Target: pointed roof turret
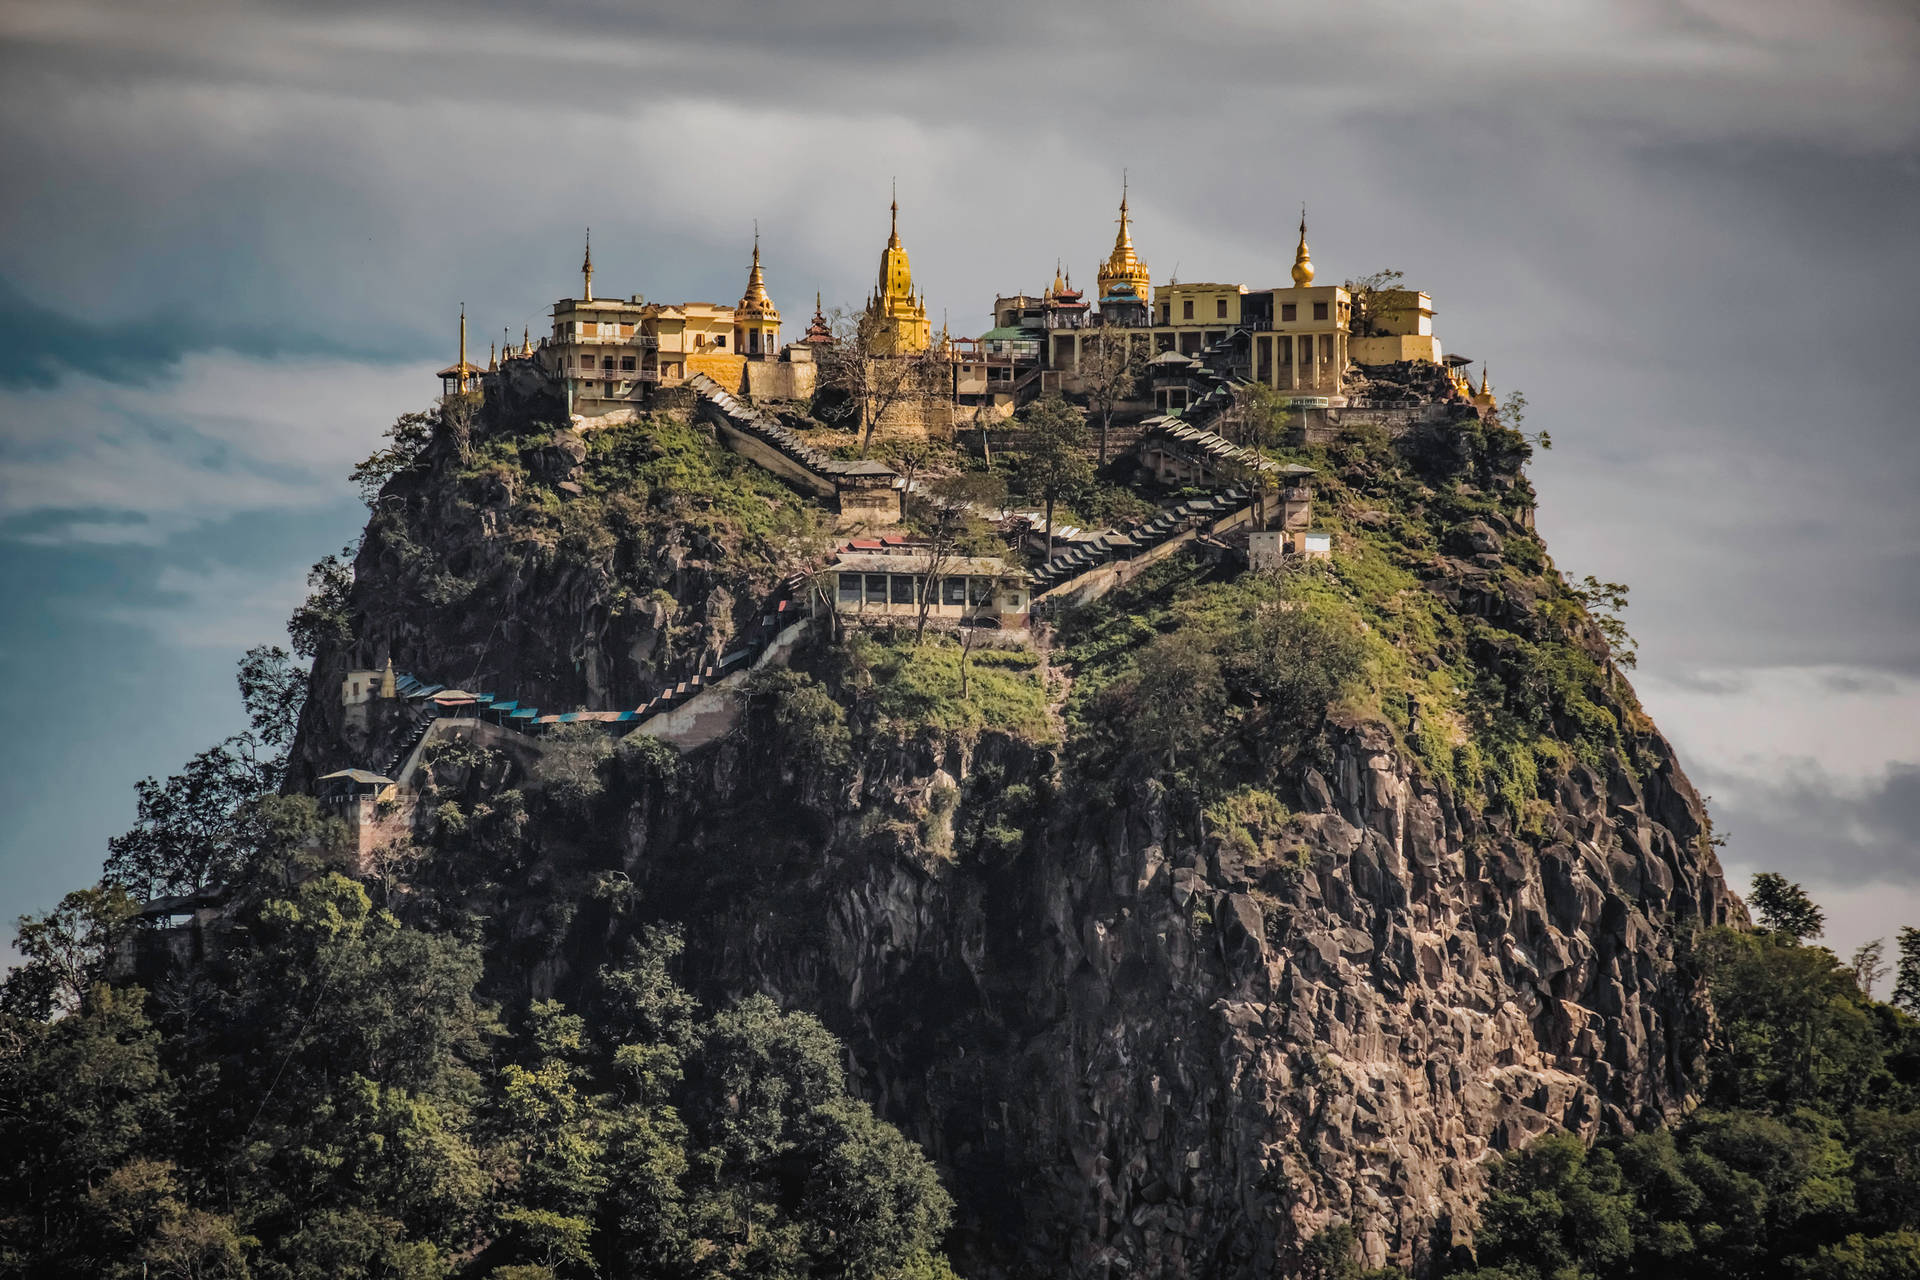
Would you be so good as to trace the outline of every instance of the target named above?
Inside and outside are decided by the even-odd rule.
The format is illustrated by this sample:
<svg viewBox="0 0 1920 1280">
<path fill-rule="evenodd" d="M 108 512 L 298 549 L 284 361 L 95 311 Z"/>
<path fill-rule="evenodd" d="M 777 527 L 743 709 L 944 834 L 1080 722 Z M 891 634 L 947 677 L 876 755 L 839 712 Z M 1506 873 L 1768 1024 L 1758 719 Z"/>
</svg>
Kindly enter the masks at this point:
<svg viewBox="0 0 1920 1280">
<path fill-rule="evenodd" d="M 583 274 L 583 301 L 593 301 L 592 278 L 594 269 L 591 254 L 590 226 L 586 232 L 586 247 L 581 270 Z"/>
<path fill-rule="evenodd" d="M 749 278 L 745 292 L 736 307 L 736 317 L 771 317 L 777 319 L 778 311 L 765 289 L 756 224 Z"/>
<path fill-rule="evenodd" d="M 532 356 L 533 350 L 530 338 L 530 331 L 527 327 L 523 327 L 523 342 L 520 350 L 520 354 L 523 358 Z"/>
<path fill-rule="evenodd" d="M 1306 238 L 1306 210 L 1303 202 L 1299 230 L 1299 239 L 1291 275 L 1296 287 L 1307 287 L 1312 283 L 1315 273 L 1311 260 Z"/>
<path fill-rule="evenodd" d="M 803 341 L 812 345 L 829 345 L 834 341 L 830 326 L 824 314 L 821 302 L 821 295 L 816 291 L 816 309 L 805 335 Z"/>
<path fill-rule="evenodd" d="M 1126 175 L 1123 171 L 1123 196 L 1119 206 L 1118 229 L 1112 251 L 1097 272 L 1098 293 L 1102 300 L 1115 297 L 1146 302 L 1150 294 L 1150 273 L 1147 265 L 1135 251 L 1130 234 L 1130 213 Z"/>
</svg>

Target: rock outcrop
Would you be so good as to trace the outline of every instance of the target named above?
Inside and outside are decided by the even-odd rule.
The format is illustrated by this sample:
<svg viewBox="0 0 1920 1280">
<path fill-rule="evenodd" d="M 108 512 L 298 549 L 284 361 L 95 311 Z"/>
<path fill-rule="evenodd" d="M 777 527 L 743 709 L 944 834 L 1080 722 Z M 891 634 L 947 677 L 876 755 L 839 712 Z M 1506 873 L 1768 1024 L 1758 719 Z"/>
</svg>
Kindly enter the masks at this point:
<svg viewBox="0 0 1920 1280">
<path fill-rule="evenodd" d="M 1488 1159 L 1551 1129 L 1631 1128 L 1684 1102 L 1703 1041 L 1702 1006 L 1684 958 L 1685 925 L 1725 921 L 1739 911 L 1702 846 L 1700 803 L 1658 739 L 1647 745 L 1666 762 L 1648 778 L 1576 766 L 1561 782 L 1544 829 L 1525 838 L 1424 781 L 1376 727 L 1337 729 L 1324 771 L 1309 764 L 1296 779 L 1301 809 L 1277 835 L 1291 857 L 1255 867 L 1210 833 L 1180 832 L 1152 789 L 1116 810 L 1078 813 L 1063 799 L 1037 802 L 1026 845 L 1000 859 L 942 859 L 873 840 L 874 829 L 922 826 L 938 791 L 959 788 L 958 826 L 1011 782 L 1050 793 L 1052 758 L 999 739 L 879 753 L 840 788 L 802 765 L 782 787 L 741 753 L 708 760 L 698 795 L 636 803 L 623 840 L 624 863 L 651 909 L 687 924 L 696 980 L 713 993 L 760 991 L 819 1013 L 849 1042 L 864 1091 L 943 1164 L 963 1212 L 956 1258 L 967 1275 L 1286 1276 L 1298 1245 L 1332 1222 L 1354 1222 L 1370 1262 L 1424 1266 L 1468 1234 Z M 738 839 L 752 825 L 764 834 L 750 853 Z"/>
</svg>

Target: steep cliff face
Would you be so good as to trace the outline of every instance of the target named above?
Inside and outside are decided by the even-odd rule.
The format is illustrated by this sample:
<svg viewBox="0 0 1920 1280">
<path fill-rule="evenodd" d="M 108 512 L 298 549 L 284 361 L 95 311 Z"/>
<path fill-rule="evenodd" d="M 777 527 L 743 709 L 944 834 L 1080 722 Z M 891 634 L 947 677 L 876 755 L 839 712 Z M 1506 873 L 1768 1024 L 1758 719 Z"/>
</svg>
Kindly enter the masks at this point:
<svg viewBox="0 0 1920 1280">
<path fill-rule="evenodd" d="M 1101 680 L 1095 646 L 1047 645 L 1039 670 L 1008 664 L 1006 692 L 1032 699 L 955 720 L 953 691 L 884 696 L 931 653 L 901 642 L 896 667 L 820 633 L 795 658 L 797 685 L 757 687 L 739 733 L 683 761 L 636 737 L 542 778 L 481 758 L 429 769 L 410 907 L 481 931 L 501 998 L 565 996 L 639 925 L 666 920 L 686 929 L 686 982 L 711 999 L 757 991 L 820 1014 L 847 1042 L 858 1087 L 937 1159 L 959 1204 L 953 1258 L 971 1276 L 1285 1276 L 1303 1243 L 1332 1222 L 1353 1223 L 1368 1260 L 1422 1269 L 1468 1236 L 1489 1156 L 1553 1128 L 1631 1127 L 1683 1105 L 1695 1080 L 1706 1013 L 1686 952 L 1690 931 L 1741 912 L 1721 880 L 1699 798 L 1606 659 L 1606 641 L 1559 581 L 1532 532 L 1520 437 L 1478 425 L 1399 441 L 1365 437 L 1319 454 L 1322 523 L 1341 540 L 1334 567 L 1277 609 L 1346 609 L 1367 647 L 1368 689 L 1313 711 L 1307 736 L 1271 752 L 1259 740 L 1221 767 L 1255 808 L 1243 819 L 1194 799 L 1209 784 L 1106 769 L 1085 747 L 1090 724 L 1066 692 Z M 322 652 L 298 756 L 312 769 L 365 762 L 327 702 L 347 666 L 380 664 L 546 703 L 618 706 L 672 679 L 676 664 L 721 645 L 748 600 L 818 547 L 817 523 L 802 500 L 715 449 L 684 421 L 659 420 L 588 437 L 500 428 L 461 459 L 442 441 L 394 479 L 360 556 L 348 638 Z M 1167 624 L 1146 597 L 1110 602 L 1120 663 Z M 1232 575 L 1194 562 L 1195 581 Z"/>
<path fill-rule="evenodd" d="M 723 753 L 698 770 L 700 797 L 634 805 L 619 843 L 624 866 L 653 908 L 689 925 L 698 980 L 709 989 L 762 991 L 820 1013 L 849 1041 L 865 1091 L 942 1162 L 963 1208 L 960 1259 L 976 1274 L 1283 1275 L 1297 1245 L 1332 1222 L 1354 1222 L 1370 1260 L 1420 1265 L 1467 1233 L 1487 1157 L 1554 1128 L 1632 1127 L 1684 1100 L 1705 1027 L 1677 924 L 1723 920 L 1739 909 L 1693 843 L 1702 821 L 1697 798 L 1657 738 L 1662 763 L 1647 779 L 1576 766 L 1559 782 L 1544 832 L 1522 840 L 1500 819 L 1465 811 L 1370 725 L 1334 729 L 1327 772 L 1307 765 L 1295 779 L 1303 809 L 1272 835 L 1297 850 L 1285 869 L 1252 870 L 1224 841 L 1181 830 L 1154 789 L 1093 813 L 1051 794 L 1051 757 L 1000 738 L 878 751 L 835 789 L 804 764 L 784 771 Z M 1011 780 L 1033 789 L 1022 846 L 953 860 L 873 832 L 924 831 L 948 789 L 961 797 L 944 821 L 961 830 L 984 823 Z"/>
</svg>

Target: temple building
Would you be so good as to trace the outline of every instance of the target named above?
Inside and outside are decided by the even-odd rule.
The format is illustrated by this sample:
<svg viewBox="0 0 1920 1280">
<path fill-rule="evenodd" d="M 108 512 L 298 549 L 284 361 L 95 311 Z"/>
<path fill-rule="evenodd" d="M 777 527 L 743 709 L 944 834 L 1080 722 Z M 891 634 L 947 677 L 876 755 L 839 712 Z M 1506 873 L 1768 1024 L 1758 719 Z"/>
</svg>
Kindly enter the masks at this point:
<svg viewBox="0 0 1920 1280">
<path fill-rule="evenodd" d="M 749 278 L 745 293 L 734 309 L 735 331 L 735 351 L 753 359 L 771 359 L 778 351 L 779 312 L 766 292 L 760 259 L 758 234 L 756 230 Z"/>
<path fill-rule="evenodd" d="M 1148 267 L 1132 243 L 1130 209 L 1124 184 L 1118 230 L 1112 249 L 1098 270 L 1097 312 L 1089 316 L 1059 313 L 1054 289 L 1037 298 L 1013 294 L 996 299 L 992 338 L 1010 351 L 1021 338 L 1032 345 L 1045 389 L 1080 391 L 1079 375 L 1090 355 L 1122 329 L 1143 360 L 1170 352 L 1307 399 L 1335 400 L 1344 394 L 1350 365 L 1382 365 L 1405 361 L 1443 362 L 1442 350 L 1433 330 L 1434 309 L 1429 295 L 1412 289 L 1382 289 L 1366 294 L 1367 314 L 1356 315 L 1354 294 L 1343 285 L 1316 284 L 1303 209 L 1288 286 L 1255 289 L 1239 283 L 1169 282 L 1154 288 Z"/>
<path fill-rule="evenodd" d="M 1149 322 L 1151 278 L 1147 264 L 1136 253 L 1130 234 L 1130 215 L 1126 185 L 1123 177 L 1123 193 L 1119 208 L 1118 229 L 1112 251 L 1097 271 L 1098 304 L 1102 323 L 1132 327 L 1144 326 Z"/>
<path fill-rule="evenodd" d="M 868 299 L 861 325 L 868 336 L 869 348 L 875 355 L 901 355 L 927 351 L 932 345 L 930 325 L 923 297 L 914 290 L 909 259 L 898 233 L 898 198 L 891 203 L 892 224 L 889 238 L 881 257 L 876 287 Z"/>
<path fill-rule="evenodd" d="M 623 300 L 595 298 L 590 243 L 582 264 L 583 294 L 554 303 L 552 334 L 536 349 L 522 350 L 561 380 L 575 417 L 594 418 L 643 409 L 655 388 L 677 386 L 702 373 L 731 390 L 785 398 L 803 398 L 813 392 L 813 332 L 806 343 L 780 346 L 781 313 L 768 293 L 756 232 L 745 291 L 739 302 L 731 307 L 711 302 L 653 303 L 636 293 Z"/>
</svg>

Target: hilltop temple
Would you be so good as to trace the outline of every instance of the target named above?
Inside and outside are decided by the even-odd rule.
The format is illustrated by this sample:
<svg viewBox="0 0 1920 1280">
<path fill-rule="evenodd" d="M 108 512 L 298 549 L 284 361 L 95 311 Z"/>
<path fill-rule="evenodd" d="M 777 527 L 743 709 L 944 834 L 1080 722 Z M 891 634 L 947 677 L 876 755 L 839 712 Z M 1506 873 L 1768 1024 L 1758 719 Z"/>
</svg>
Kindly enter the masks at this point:
<svg viewBox="0 0 1920 1280">
<path fill-rule="evenodd" d="M 999 418 L 1045 391 L 1084 395 L 1097 368 L 1118 346 L 1152 383 L 1154 408 L 1180 413 L 1216 383 L 1259 383 L 1308 407 L 1340 409 L 1371 368 L 1429 364 L 1443 370 L 1449 395 L 1485 410 L 1494 402 L 1484 371 L 1478 391 L 1460 373 L 1466 358 L 1445 355 L 1434 331 L 1432 298 L 1418 289 L 1317 283 L 1302 210 L 1286 285 L 1168 281 L 1158 285 L 1136 245 L 1128 192 L 1124 181 L 1114 241 L 1097 268 L 1090 300 L 1061 268 L 1040 295 L 1001 295 L 994 302 L 992 327 L 977 339 L 936 339 L 900 233 L 896 197 L 874 284 L 856 321 L 866 355 L 879 360 L 938 352 L 954 366 L 941 397 L 949 424 L 958 408 Z M 583 261 L 581 295 L 554 302 L 552 332 L 535 344 L 526 334 L 517 348 L 508 339 L 484 368 L 468 360 L 463 307 L 458 360 L 439 373 L 445 394 L 468 393 L 504 363 L 529 359 L 564 389 L 572 416 L 587 420 L 630 415 L 700 374 L 747 398 L 808 400 L 818 386 L 820 358 L 837 344 L 819 301 L 803 338 L 781 344 L 781 312 L 768 292 L 756 230 L 745 290 L 736 304 L 648 302 L 641 294 L 596 299 L 590 239 Z"/>
</svg>

